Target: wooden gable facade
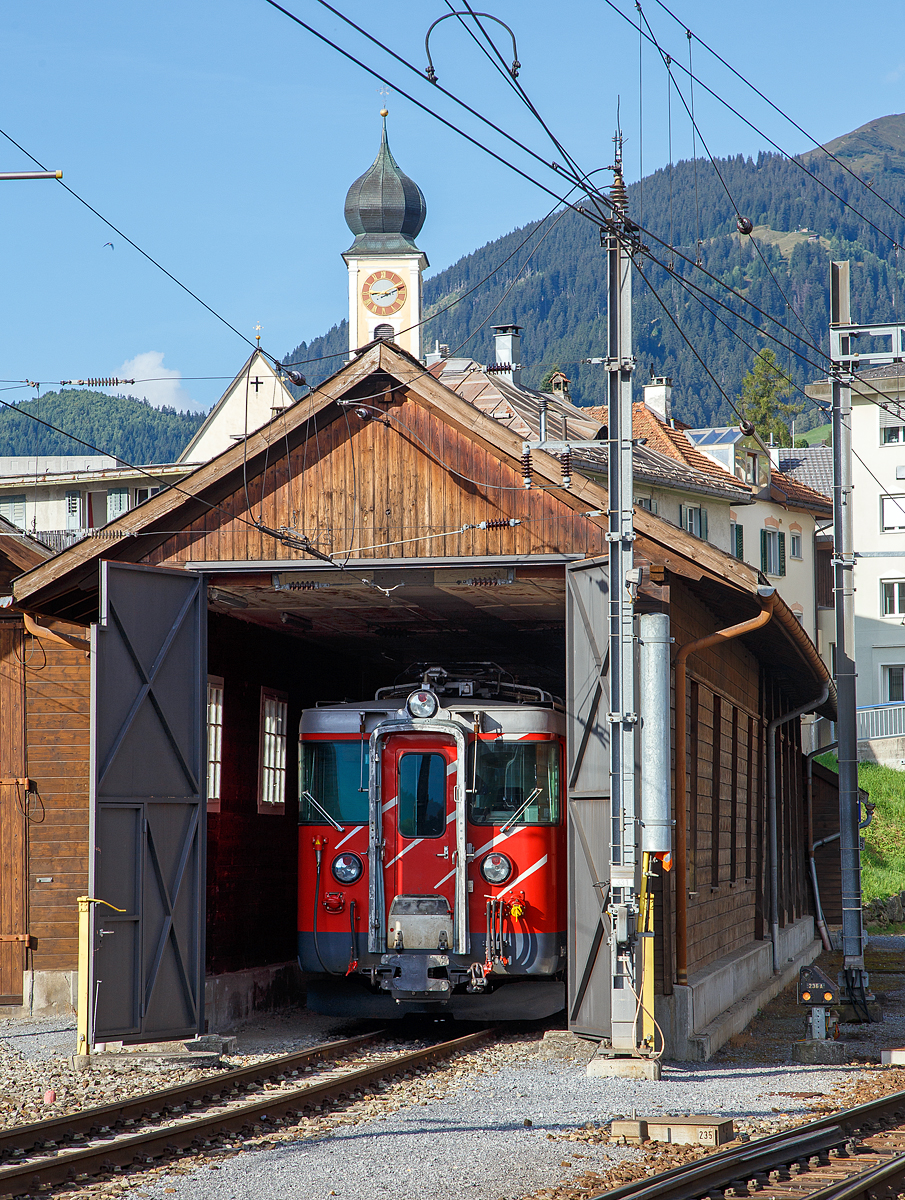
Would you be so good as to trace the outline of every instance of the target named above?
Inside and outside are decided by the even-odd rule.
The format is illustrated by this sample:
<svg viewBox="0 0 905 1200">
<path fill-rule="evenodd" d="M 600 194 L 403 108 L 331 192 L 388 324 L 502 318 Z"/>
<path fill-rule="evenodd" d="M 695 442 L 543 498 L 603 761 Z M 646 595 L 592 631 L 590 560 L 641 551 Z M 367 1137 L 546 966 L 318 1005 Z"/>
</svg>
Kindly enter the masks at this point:
<svg viewBox="0 0 905 1200">
<path fill-rule="evenodd" d="M 289 739 L 286 802 L 281 812 L 262 811 L 256 791 L 257 737 L 261 688 L 288 696 L 290 729 L 297 729 L 300 710 L 321 701 L 370 695 L 413 661 L 493 660 L 522 679 L 565 694 L 565 564 L 606 555 L 606 489 L 578 476 L 565 488 L 558 459 L 534 451 L 527 488 L 520 438 L 441 384 L 412 357 L 379 342 L 256 433 L 108 526 L 105 539 L 87 539 L 25 574 L 14 587 L 19 609 L 85 625 L 98 618 L 98 562 L 105 559 L 195 570 L 206 576 L 209 598 L 209 672 L 223 682 L 222 790 L 208 817 L 208 972 L 219 973 L 294 959 L 297 795 L 294 737 Z M 815 649 L 781 600 L 767 626 L 691 658 L 688 672 L 689 968 L 692 972 L 769 934 L 766 894 L 765 728 L 772 716 L 810 700 L 829 679 Z M 684 644 L 760 612 L 756 570 L 638 508 L 636 563 L 644 568 L 638 608 L 668 610 L 675 643 Z M 810 912 L 802 831 L 801 750 L 797 723 L 786 728 L 780 785 L 783 926 Z M 673 990 L 675 875 L 666 877 L 657 943 L 658 992 Z M 75 907 L 46 947 L 48 965 L 74 956 Z M 81 812 L 87 814 L 87 739 L 82 766 L 70 771 Z"/>
</svg>

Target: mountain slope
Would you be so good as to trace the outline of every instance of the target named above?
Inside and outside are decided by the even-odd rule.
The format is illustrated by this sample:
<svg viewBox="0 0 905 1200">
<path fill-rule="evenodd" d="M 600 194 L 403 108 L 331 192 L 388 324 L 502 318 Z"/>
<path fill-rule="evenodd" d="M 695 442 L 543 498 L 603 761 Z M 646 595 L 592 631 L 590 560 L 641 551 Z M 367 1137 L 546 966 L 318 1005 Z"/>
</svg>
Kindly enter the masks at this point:
<svg viewBox="0 0 905 1200">
<path fill-rule="evenodd" d="M 852 313 L 859 322 L 889 320 L 905 313 L 902 293 L 905 256 L 898 261 L 894 243 L 905 245 L 905 222 L 887 208 L 880 194 L 905 213 L 905 116 L 884 118 L 833 142 L 852 164 L 878 161 L 870 190 L 818 152 L 808 157 L 808 169 L 833 189 L 835 197 L 783 156 L 762 153 L 755 159 L 736 156 L 716 161 L 725 189 L 708 159 L 661 169 L 629 188 L 630 212 L 641 225 L 694 263 L 698 240 L 703 267 L 719 280 L 737 289 L 766 315 L 739 305 L 742 320 L 708 301 L 707 309 L 682 286 L 687 279 L 707 288 L 723 303 L 738 303 L 677 256 L 673 273 L 667 269 L 670 252 L 646 236 L 651 252 L 641 267 L 659 300 L 636 271 L 634 282 L 634 331 L 638 387 L 652 371 L 674 378 L 677 415 L 698 425 L 732 420 L 731 409 L 672 321 L 676 322 L 725 392 L 734 400 L 757 351 L 769 345 L 799 387 L 824 373 L 827 344 L 829 259 L 852 259 Z M 499 267 L 532 228 L 517 229 L 473 252 L 425 281 L 425 310 L 429 318 L 490 274 L 476 292 L 426 323 L 424 345 L 445 342 L 452 352 L 493 361 L 492 324 L 514 322 L 523 326 L 522 355 L 526 382 L 536 385 L 551 366 L 558 365 L 570 378 L 579 403 L 601 403 L 605 393 L 601 369 L 580 361 L 606 352 L 606 264 L 595 223 L 570 211 L 548 221 L 505 266 Z M 348 343 L 346 322 L 286 355 L 286 362 L 343 354 Z M 313 383 L 324 379 L 343 362 L 336 356 L 300 368 Z M 773 332 L 788 346 L 789 339 L 770 318 L 807 339 L 782 349 L 765 336 Z M 735 227 L 739 212 L 756 225 L 754 238 L 740 238 Z M 802 430 L 825 419 L 812 407 L 798 423 Z"/>
<path fill-rule="evenodd" d="M 73 438 L 58 434 L 38 423 L 33 417 L 71 433 L 104 452 L 138 465 L 173 462 L 205 418 L 205 413 L 178 412 L 172 408 L 155 408 L 143 400 L 122 396 L 112 396 L 86 389 L 66 389 L 21 402 L 13 408 L 0 408 L 0 456 L 87 454 L 92 452 Z"/>
</svg>

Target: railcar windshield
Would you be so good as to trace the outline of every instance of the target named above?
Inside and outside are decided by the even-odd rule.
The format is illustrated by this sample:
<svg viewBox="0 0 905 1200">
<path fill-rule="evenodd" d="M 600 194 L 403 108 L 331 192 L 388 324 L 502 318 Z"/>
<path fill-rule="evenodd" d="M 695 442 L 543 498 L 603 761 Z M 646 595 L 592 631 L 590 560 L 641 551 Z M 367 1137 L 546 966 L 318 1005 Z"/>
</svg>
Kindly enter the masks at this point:
<svg viewBox="0 0 905 1200">
<path fill-rule="evenodd" d="M 300 796 L 299 823 L 321 825 L 327 823 L 318 806 L 341 824 L 369 824 L 368 773 L 369 752 L 367 746 L 357 741 L 314 741 L 301 743 L 299 791 Z M 305 796 L 306 791 L 316 802 Z"/>
<path fill-rule="evenodd" d="M 503 825 L 511 821 L 513 825 L 556 825 L 560 819 L 560 748 L 558 742 L 533 742 L 479 741 L 469 746 L 467 780 L 469 818 L 474 824 Z"/>
</svg>

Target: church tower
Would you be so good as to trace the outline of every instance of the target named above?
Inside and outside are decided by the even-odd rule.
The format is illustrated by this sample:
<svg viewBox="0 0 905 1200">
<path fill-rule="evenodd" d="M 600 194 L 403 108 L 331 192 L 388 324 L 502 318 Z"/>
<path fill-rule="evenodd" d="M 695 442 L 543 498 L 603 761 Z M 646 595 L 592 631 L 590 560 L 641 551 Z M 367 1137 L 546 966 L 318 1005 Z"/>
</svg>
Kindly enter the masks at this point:
<svg viewBox="0 0 905 1200">
<path fill-rule="evenodd" d="M 345 203 L 345 219 L 355 238 L 353 244 L 343 255 L 349 274 L 349 343 L 351 352 L 378 338 L 392 340 L 417 358 L 421 358 L 422 272 L 430 263 L 413 241 L 423 227 L 427 212 L 425 199 L 418 185 L 402 172 L 389 149 L 386 127 L 387 110 L 382 108 L 383 128 L 380 148 L 373 164 L 349 189 Z"/>
</svg>

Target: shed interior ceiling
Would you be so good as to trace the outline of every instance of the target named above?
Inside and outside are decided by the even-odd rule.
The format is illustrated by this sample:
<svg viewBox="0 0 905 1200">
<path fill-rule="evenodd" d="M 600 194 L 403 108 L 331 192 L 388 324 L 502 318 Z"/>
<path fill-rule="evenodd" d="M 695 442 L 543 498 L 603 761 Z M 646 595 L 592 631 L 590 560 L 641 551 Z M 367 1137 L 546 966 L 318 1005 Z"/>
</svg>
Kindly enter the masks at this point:
<svg viewBox="0 0 905 1200">
<path fill-rule="evenodd" d="M 461 567 L 425 567 L 360 570 L 288 570 L 277 573 L 218 574 L 208 590 L 211 610 L 344 652 L 367 658 L 381 671 L 401 670 L 411 662 L 494 661 L 519 680 L 563 695 L 565 663 L 565 582 L 563 566 L 487 567 L 468 565 Z"/>
</svg>

